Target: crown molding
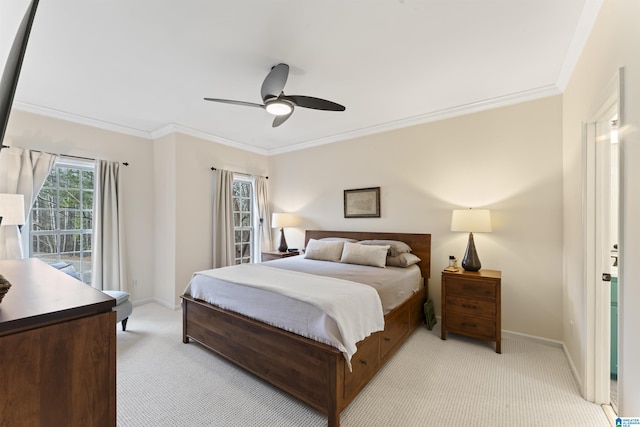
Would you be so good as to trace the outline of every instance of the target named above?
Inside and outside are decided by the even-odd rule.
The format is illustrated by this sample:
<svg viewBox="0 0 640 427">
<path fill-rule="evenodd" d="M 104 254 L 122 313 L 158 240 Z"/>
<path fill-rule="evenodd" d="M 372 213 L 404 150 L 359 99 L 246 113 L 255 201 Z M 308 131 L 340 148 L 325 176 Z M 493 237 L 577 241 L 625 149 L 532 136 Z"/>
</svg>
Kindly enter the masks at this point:
<svg viewBox="0 0 640 427">
<path fill-rule="evenodd" d="M 58 119 L 101 129 L 146 139 L 151 139 L 151 134 L 148 132 L 112 123 L 73 114 L 49 108 L 34 105 L 19 101 L 15 101 L 12 106 L 18 110 Z"/>
<path fill-rule="evenodd" d="M 592 30 L 604 0 L 587 0 L 585 3 L 577 24 L 576 29 L 563 63 L 556 84 L 563 93 L 571 76 Z"/>
<path fill-rule="evenodd" d="M 20 110 L 120 133 L 153 140 L 175 133 L 180 133 L 208 141 L 267 156 L 291 152 L 351 139 L 441 120 L 501 107 L 555 95 L 561 94 L 560 89 L 555 85 L 549 85 L 543 87 L 458 106 L 424 114 L 325 137 L 304 142 L 285 147 L 267 150 L 255 147 L 233 140 L 173 123 L 164 126 L 152 132 L 147 132 L 98 120 L 20 102 L 14 103 L 14 107 Z"/>
<path fill-rule="evenodd" d="M 561 92 L 555 84 L 490 99 L 454 107 L 394 121 L 357 130 L 334 135 L 328 137 L 312 140 L 286 147 L 269 150 L 267 154 L 274 155 L 295 151 L 332 143 L 408 127 L 442 120 L 478 112 L 516 104 L 533 100 L 561 94 Z"/>
<path fill-rule="evenodd" d="M 174 133 L 179 133 L 212 142 L 233 147 L 239 149 L 267 156 L 269 155 L 268 151 L 226 138 L 187 127 L 177 124 L 172 123 L 162 127 L 150 134 L 150 138 L 154 140 Z"/>
</svg>

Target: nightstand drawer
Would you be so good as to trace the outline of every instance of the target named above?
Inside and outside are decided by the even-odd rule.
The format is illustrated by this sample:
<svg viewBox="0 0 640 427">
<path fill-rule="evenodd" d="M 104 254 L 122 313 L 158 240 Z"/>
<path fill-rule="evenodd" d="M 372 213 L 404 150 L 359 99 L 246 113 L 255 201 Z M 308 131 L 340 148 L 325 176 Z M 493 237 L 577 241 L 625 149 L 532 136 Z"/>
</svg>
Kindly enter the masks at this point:
<svg viewBox="0 0 640 427">
<path fill-rule="evenodd" d="M 456 295 L 466 297 L 479 298 L 483 298 L 491 300 L 496 300 L 496 286 L 491 281 L 471 280 L 460 280 L 454 277 L 455 278 L 447 278 L 447 295 Z"/>
<path fill-rule="evenodd" d="M 496 314 L 496 302 L 477 299 L 471 299 L 459 297 L 460 296 L 447 295 L 446 300 L 446 310 L 449 311 L 464 315 L 484 317 L 485 318 L 494 319 Z"/>
<path fill-rule="evenodd" d="M 450 331 L 480 337 L 485 337 L 489 339 L 494 339 L 496 336 L 496 330 L 495 321 L 493 320 L 478 318 L 460 315 L 453 313 L 449 313 L 447 316 L 447 326 Z"/>
</svg>

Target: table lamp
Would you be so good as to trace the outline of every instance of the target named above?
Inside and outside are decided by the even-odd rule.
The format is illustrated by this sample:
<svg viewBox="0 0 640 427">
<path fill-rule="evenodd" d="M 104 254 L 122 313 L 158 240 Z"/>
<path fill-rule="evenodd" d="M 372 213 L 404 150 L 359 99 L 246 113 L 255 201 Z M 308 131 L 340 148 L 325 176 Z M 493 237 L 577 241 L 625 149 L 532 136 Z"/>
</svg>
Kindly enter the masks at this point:
<svg viewBox="0 0 640 427">
<path fill-rule="evenodd" d="M 467 271 L 478 271 L 481 267 L 481 263 L 477 254 L 473 237 L 473 232 L 491 232 L 491 219 L 489 210 L 469 209 L 464 210 L 454 210 L 452 216 L 451 231 L 469 232 L 468 244 L 462 262 L 462 267 Z"/>
<path fill-rule="evenodd" d="M 284 227 L 291 227 L 296 225 L 296 218 L 293 214 L 289 213 L 273 213 L 271 222 L 272 228 L 280 228 L 280 238 L 279 245 L 277 249 L 280 252 L 286 252 L 288 248 L 284 232 Z"/>
<path fill-rule="evenodd" d="M 0 196 L 0 226 L 18 225 L 19 226 L 24 225 L 25 221 L 24 206 L 24 196 L 21 194 L 6 194 L 2 193 Z"/>
</svg>

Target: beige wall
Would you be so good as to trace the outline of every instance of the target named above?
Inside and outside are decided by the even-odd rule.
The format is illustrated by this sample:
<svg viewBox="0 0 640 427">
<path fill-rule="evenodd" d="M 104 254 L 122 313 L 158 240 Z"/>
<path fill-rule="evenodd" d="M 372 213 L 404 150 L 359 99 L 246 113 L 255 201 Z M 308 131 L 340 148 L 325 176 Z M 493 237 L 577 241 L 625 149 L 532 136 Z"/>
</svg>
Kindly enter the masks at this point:
<svg viewBox="0 0 640 427">
<path fill-rule="evenodd" d="M 640 136 L 638 129 L 640 122 L 640 60 L 640 27 L 637 20 L 640 15 L 640 2 L 633 0 L 606 0 L 563 97 L 564 225 L 564 241 L 565 245 L 563 339 L 581 380 L 586 376 L 586 340 L 593 338 L 586 335 L 587 315 L 585 309 L 585 291 L 582 278 L 583 264 L 582 219 L 582 124 L 590 119 L 594 109 L 601 100 L 606 85 L 620 67 L 624 67 L 623 115 L 621 132 L 623 217 L 620 264 L 620 294 L 619 309 L 620 325 L 619 407 L 621 416 L 637 417 L 640 412 L 640 341 L 637 330 L 640 320 L 640 287 L 636 285 L 640 277 L 640 265 L 637 261 L 640 250 L 640 226 L 637 220 L 640 216 Z"/>
<path fill-rule="evenodd" d="M 140 138 L 20 111 L 14 109 L 11 114 L 4 142 L 7 145 L 56 153 L 123 162 L 129 162 L 129 167 L 121 166 L 123 185 L 123 207 L 125 234 L 125 250 L 127 254 L 127 278 L 133 301 L 142 300 L 153 297 L 154 259 L 153 249 L 155 244 L 153 205 L 154 196 L 153 165 L 153 154 L 151 141 Z M 137 286 L 132 286 L 135 279 Z"/>
<path fill-rule="evenodd" d="M 214 173 L 210 167 L 255 175 L 268 175 L 266 156 L 178 133 L 175 137 L 176 148 L 175 152 L 176 182 L 175 204 L 176 208 L 175 247 L 175 274 L 174 303 L 177 304 L 194 271 L 212 268 L 212 215 L 214 188 Z"/>
<path fill-rule="evenodd" d="M 274 210 L 294 212 L 302 216 L 303 222 L 299 229 L 287 229 L 289 247 L 300 247 L 303 243 L 303 229 L 315 229 L 427 232 L 432 234 L 432 274 L 429 292 L 439 312 L 440 296 L 440 272 L 447 264 L 449 254 L 462 259 L 466 246 L 467 234 L 450 232 L 451 210 L 458 208 L 474 207 L 491 209 L 494 232 L 475 234 L 476 247 L 484 268 L 503 270 L 502 302 L 503 329 L 558 341 L 562 339 L 562 187 L 561 96 L 556 96 L 497 109 L 270 157 L 270 187 Z M 343 189 L 381 186 L 381 218 L 343 219 Z"/>
</svg>

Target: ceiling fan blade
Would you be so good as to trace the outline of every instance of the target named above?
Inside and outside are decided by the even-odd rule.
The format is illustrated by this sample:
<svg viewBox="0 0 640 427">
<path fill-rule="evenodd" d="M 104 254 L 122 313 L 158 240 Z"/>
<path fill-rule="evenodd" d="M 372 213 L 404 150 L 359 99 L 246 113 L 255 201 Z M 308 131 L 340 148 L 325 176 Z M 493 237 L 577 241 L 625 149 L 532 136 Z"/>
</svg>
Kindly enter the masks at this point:
<svg viewBox="0 0 640 427">
<path fill-rule="evenodd" d="M 248 102 L 232 100 L 223 99 L 211 98 L 204 98 L 204 100 L 209 101 L 224 103 L 237 105 L 255 107 L 264 108 L 265 106 L 261 104 L 252 103 Z"/>
<path fill-rule="evenodd" d="M 273 122 L 272 127 L 277 127 L 284 123 L 292 114 L 293 113 L 293 109 L 289 114 L 284 115 L 276 116 Z"/>
<path fill-rule="evenodd" d="M 345 107 L 341 105 L 334 102 L 318 98 L 306 96 L 296 95 L 288 95 L 283 98 L 293 101 L 297 106 L 308 108 L 320 110 L 335 111 L 345 111 Z"/>
<path fill-rule="evenodd" d="M 287 80 L 289 72 L 289 65 L 280 62 L 278 65 L 274 66 L 266 77 L 261 88 L 261 95 L 264 102 L 266 99 L 279 96 L 283 90 Z"/>
</svg>

